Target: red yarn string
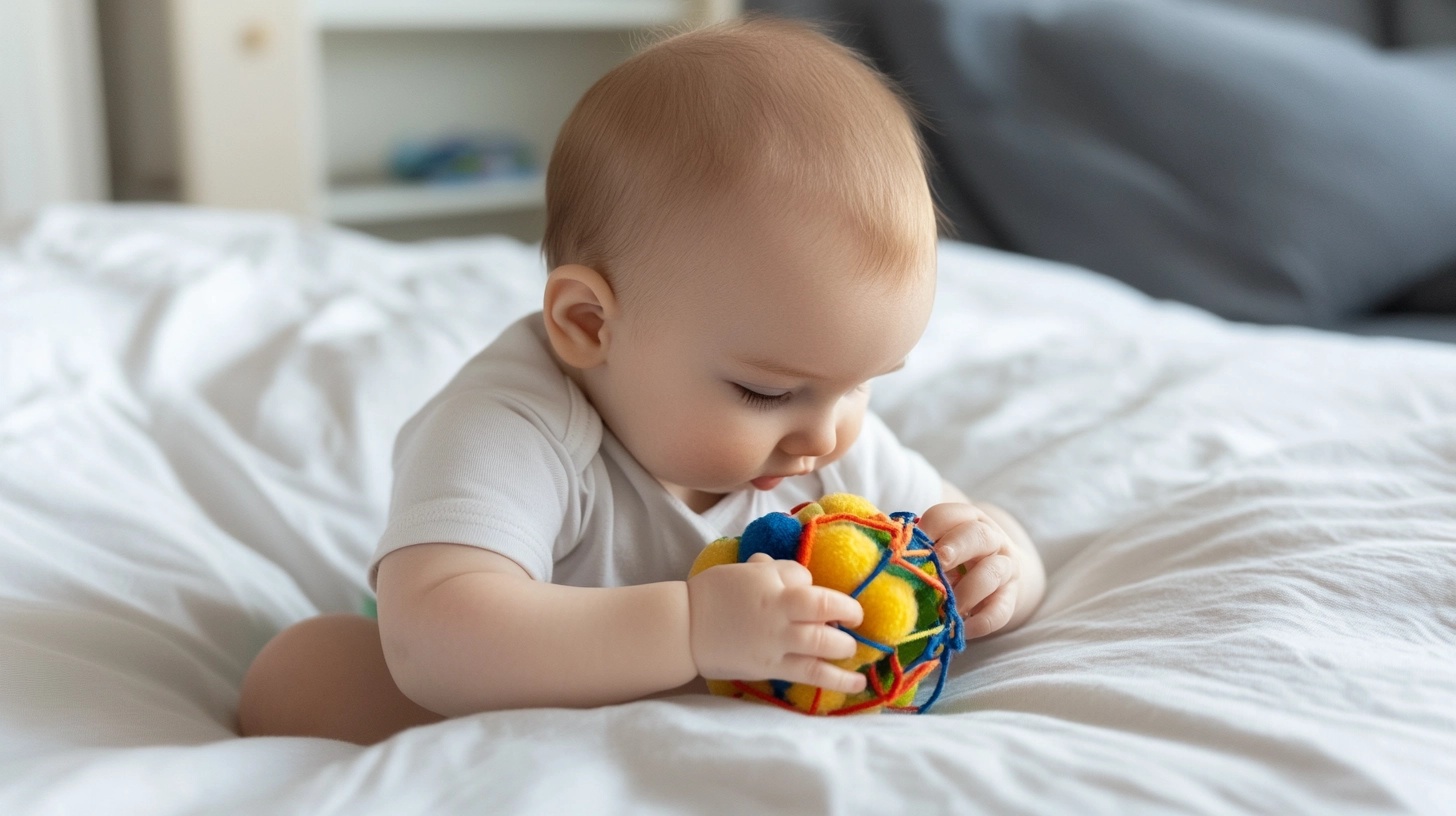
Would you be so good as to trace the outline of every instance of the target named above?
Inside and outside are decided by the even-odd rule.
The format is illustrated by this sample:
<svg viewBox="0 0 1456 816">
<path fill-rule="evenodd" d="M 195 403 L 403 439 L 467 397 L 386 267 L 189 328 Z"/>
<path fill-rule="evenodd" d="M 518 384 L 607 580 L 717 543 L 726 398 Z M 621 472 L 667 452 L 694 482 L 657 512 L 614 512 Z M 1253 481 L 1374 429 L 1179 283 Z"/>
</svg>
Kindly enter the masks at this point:
<svg viewBox="0 0 1456 816">
<path fill-rule="evenodd" d="M 807 567 L 812 556 L 814 533 L 821 525 L 844 521 L 890 534 L 891 557 L 888 563 L 900 566 L 916 578 L 939 592 L 943 603 L 948 594 L 945 586 L 937 576 L 929 574 L 907 560 L 908 556 L 930 555 L 932 551 L 924 549 L 908 550 L 908 544 L 914 540 L 913 524 L 895 521 L 883 516 L 874 519 L 844 512 L 817 516 L 803 524 L 797 561 Z M 897 711 L 918 712 L 918 706 L 897 706 L 889 704 L 939 666 L 940 658 L 927 659 L 907 674 L 899 660 L 897 643 L 889 651 L 892 682 L 886 690 L 877 670 L 871 669 L 867 676 L 875 697 L 826 713 L 830 716 L 846 715 L 881 706 Z M 738 692 L 789 710 L 798 710 L 793 704 L 757 689 L 740 680 L 733 680 L 732 685 Z M 808 713 L 818 714 L 824 689 L 816 688 Z M 790 514 L 795 515 L 812 502 L 805 502 L 793 508 Z"/>
<path fill-rule="evenodd" d="M 732 685 L 739 691 L 755 698 L 761 701 L 771 703 L 782 708 L 790 710 L 797 710 L 791 703 L 779 699 L 771 694 L 763 692 L 749 685 L 745 682 L 740 680 L 732 680 Z"/>
</svg>

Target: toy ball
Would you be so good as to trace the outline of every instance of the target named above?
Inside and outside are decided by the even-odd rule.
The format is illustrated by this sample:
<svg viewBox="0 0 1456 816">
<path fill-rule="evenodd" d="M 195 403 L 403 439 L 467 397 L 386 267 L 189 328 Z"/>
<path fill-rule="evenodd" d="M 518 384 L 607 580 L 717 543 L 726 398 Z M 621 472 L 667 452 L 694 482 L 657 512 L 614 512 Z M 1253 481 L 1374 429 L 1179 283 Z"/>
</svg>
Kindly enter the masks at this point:
<svg viewBox="0 0 1456 816">
<path fill-rule="evenodd" d="M 916 525 L 918 518 L 908 511 L 885 515 L 866 499 L 850 494 L 830 494 L 816 501 L 797 506 L 788 513 L 774 512 L 752 521 L 739 537 L 714 540 L 698 555 L 689 577 L 714 566 L 743 562 L 759 551 L 776 559 L 795 560 L 809 569 L 815 584 L 838 590 L 860 601 L 864 620 L 853 629 L 836 624 L 859 642 L 855 656 L 834 664 L 866 675 L 866 690 L 853 695 L 786 681 L 707 680 L 714 694 L 758 701 L 810 714 L 837 715 L 891 711 L 922 713 L 930 708 L 941 693 L 952 655 L 964 649 L 963 621 L 956 608 L 953 592 L 928 537 Z M 921 681 L 935 672 L 935 689 L 920 706 L 914 703 Z"/>
</svg>

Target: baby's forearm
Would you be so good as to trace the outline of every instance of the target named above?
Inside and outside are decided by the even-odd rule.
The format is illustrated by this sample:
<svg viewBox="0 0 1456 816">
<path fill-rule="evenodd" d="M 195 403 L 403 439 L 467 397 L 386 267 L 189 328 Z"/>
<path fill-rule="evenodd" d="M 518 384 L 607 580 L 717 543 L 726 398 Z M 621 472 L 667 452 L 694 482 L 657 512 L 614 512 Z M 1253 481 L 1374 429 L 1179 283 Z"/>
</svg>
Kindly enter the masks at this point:
<svg viewBox="0 0 1456 816">
<path fill-rule="evenodd" d="M 386 618 L 381 606 L 381 628 L 390 669 L 402 691 L 418 704 L 443 715 L 456 716 L 487 710 L 549 706 L 584 707 L 625 702 L 679 686 L 698 676 L 689 645 L 688 595 L 685 582 L 666 582 L 631 587 L 602 589 L 561 586 L 502 573 L 461 574 L 396 603 Z"/>
</svg>

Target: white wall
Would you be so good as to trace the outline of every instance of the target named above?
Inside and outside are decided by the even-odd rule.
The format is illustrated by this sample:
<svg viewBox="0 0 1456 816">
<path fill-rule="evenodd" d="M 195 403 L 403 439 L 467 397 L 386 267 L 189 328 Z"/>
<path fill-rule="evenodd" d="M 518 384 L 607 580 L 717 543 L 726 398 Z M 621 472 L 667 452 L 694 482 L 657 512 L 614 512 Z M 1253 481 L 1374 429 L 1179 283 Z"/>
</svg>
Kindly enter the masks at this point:
<svg viewBox="0 0 1456 816">
<path fill-rule="evenodd" d="M 0 223 L 13 223 L 54 202 L 104 199 L 107 195 L 107 176 L 94 7 L 91 0 L 3 0 L 0 4 Z"/>
</svg>

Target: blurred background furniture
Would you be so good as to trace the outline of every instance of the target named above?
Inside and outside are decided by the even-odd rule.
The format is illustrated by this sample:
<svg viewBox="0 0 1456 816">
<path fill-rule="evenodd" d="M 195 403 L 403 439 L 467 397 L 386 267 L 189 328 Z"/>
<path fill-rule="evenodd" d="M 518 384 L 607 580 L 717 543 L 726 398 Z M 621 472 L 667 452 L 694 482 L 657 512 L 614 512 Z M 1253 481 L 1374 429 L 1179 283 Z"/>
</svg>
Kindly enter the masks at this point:
<svg viewBox="0 0 1456 816">
<path fill-rule="evenodd" d="M 934 158 L 937 195 L 957 238 L 1076 264 L 1122 279 L 1152 295 L 1191 303 L 1232 319 L 1456 341 L 1456 46 L 1456 0 L 802 0 L 750 0 L 748 8 L 809 17 L 866 54 L 900 82 L 928 118 L 924 136 Z"/>
<path fill-rule="evenodd" d="M 557 130 L 578 97 L 594 80 L 631 52 L 650 28 L 732 16 L 736 0 L 231 0 L 99 0 L 115 187 L 119 200 L 178 200 L 211 206 L 271 208 L 335 221 L 397 238 L 492 231 L 539 239 L 544 199 L 542 172 Z M 531 176 L 448 184 L 407 183 L 387 176 L 390 152 L 403 141 L 474 134 L 507 135 L 525 142 L 541 167 Z"/>
<path fill-rule="evenodd" d="M 5 0 L 0 3 L 0 240 L 21 230 L 27 218 L 44 206 L 58 202 L 104 200 L 109 195 L 101 91 L 93 0 Z"/>
<path fill-rule="evenodd" d="M 814 19 L 896 77 L 924 113 L 937 195 L 956 238 L 1091 268 L 1159 297 L 1188 302 L 1234 320 L 1456 340 L 1456 0 L 746 0 L 275 0 L 10 0 L 0 12 L 0 229 L 49 202 L 111 198 L 281 210 L 401 239 L 472 233 L 504 233 L 535 241 L 543 224 L 540 174 L 463 184 L 405 184 L 387 177 L 390 150 L 405 140 L 502 133 L 520 139 L 543 165 L 561 120 L 581 91 L 656 27 L 762 10 Z"/>
</svg>

